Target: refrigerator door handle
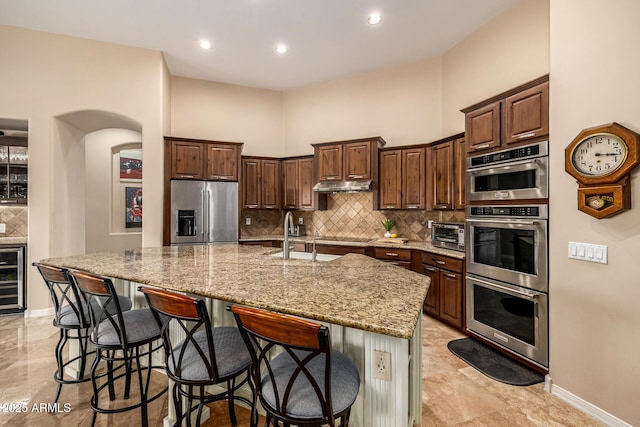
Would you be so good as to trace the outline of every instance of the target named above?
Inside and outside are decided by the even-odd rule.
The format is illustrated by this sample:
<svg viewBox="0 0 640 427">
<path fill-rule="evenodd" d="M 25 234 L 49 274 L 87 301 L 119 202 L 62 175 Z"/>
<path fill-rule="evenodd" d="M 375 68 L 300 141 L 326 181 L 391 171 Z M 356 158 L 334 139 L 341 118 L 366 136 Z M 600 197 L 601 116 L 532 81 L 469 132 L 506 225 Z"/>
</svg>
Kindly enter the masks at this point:
<svg viewBox="0 0 640 427">
<path fill-rule="evenodd" d="M 208 221 L 208 208 L 205 203 L 205 198 L 204 196 L 205 190 L 201 190 L 201 195 L 202 211 L 203 221 L 201 235 L 203 236 L 205 235 L 206 225 Z"/>
<path fill-rule="evenodd" d="M 207 243 L 211 243 L 211 217 L 210 219 L 211 212 L 211 207 L 210 203 L 211 199 L 211 192 L 210 190 L 206 190 L 207 195 L 206 202 L 207 213 L 206 226 L 206 237 L 205 242 Z"/>
</svg>

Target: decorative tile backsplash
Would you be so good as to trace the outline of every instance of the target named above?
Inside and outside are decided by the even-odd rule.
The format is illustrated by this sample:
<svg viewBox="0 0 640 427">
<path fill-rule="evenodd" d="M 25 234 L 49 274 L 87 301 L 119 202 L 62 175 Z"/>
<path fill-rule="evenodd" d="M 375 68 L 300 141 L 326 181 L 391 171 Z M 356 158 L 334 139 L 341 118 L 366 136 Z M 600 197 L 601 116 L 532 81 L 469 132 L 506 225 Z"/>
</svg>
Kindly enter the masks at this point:
<svg viewBox="0 0 640 427">
<path fill-rule="evenodd" d="M 378 211 L 372 209 L 373 201 L 373 193 L 369 192 L 362 193 L 328 193 L 327 210 L 310 212 L 294 211 L 294 222 L 298 225 L 298 218 L 302 217 L 305 225 L 307 235 L 312 235 L 314 230 L 318 230 L 320 236 L 332 237 L 336 236 L 373 239 L 382 237 L 385 231 L 382 222 L 386 217 L 396 222 L 396 228 L 392 231 L 400 237 L 405 237 L 411 240 L 430 240 L 430 231 L 427 226 L 428 220 L 452 222 L 464 222 L 464 211 L 416 211 L 394 210 Z M 283 227 L 284 211 L 252 210 L 243 210 L 241 216 L 241 237 L 248 237 L 262 235 L 283 234 Z M 247 217 L 251 218 L 251 225 L 247 226 L 245 221 Z"/>
<path fill-rule="evenodd" d="M 0 237 L 28 237 L 28 207 L 24 206 L 22 207 L 0 207 L 0 223 L 5 223 L 5 233 L 0 233 Z"/>
</svg>

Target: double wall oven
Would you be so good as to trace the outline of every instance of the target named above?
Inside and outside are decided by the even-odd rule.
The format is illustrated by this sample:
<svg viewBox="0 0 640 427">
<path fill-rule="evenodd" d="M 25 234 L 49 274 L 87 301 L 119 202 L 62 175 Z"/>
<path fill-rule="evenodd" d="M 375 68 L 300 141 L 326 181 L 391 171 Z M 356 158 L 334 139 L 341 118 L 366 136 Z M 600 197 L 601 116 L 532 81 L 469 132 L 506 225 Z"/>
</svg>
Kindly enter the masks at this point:
<svg viewBox="0 0 640 427">
<path fill-rule="evenodd" d="M 466 280 L 466 318 L 467 330 L 529 360 L 536 365 L 548 368 L 548 208 L 547 141 L 525 146 L 468 158 L 467 181 L 469 192 L 466 214 L 465 244 L 467 273 Z"/>
</svg>

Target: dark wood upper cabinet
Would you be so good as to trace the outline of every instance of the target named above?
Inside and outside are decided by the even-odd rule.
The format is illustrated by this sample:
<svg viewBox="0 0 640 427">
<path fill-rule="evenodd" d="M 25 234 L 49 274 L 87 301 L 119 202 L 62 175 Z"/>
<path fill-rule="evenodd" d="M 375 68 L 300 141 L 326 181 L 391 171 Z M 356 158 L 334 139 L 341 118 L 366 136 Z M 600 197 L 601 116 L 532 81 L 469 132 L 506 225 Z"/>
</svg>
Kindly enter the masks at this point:
<svg viewBox="0 0 640 427">
<path fill-rule="evenodd" d="M 501 102 L 496 102 L 479 108 L 466 114 L 465 119 L 465 133 L 467 141 L 468 149 L 470 151 L 484 150 L 501 146 Z"/>
<path fill-rule="evenodd" d="M 425 160 L 426 154 L 424 148 L 417 148 L 413 149 L 406 149 L 402 150 L 402 209 L 425 209 L 426 205 L 426 175 Z"/>
<path fill-rule="evenodd" d="M 538 136 L 549 134 L 549 112 L 548 108 L 549 100 L 549 83 L 545 82 L 529 89 L 524 90 L 514 95 L 507 97 L 504 102 L 504 116 L 505 120 L 504 129 L 504 142 L 507 144 L 515 143 Z"/>
<path fill-rule="evenodd" d="M 372 174 L 371 165 L 371 141 L 365 141 L 363 142 L 359 142 L 344 144 L 344 170 L 345 180 L 350 180 L 371 179 Z"/>
<path fill-rule="evenodd" d="M 282 195 L 282 207 L 285 209 L 295 209 L 300 206 L 299 195 L 300 197 L 299 186 L 299 161 L 294 159 L 295 160 L 282 160 L 282 186 L 283 190 Z"/>
<path fill-rule="evenodd" d="M 205 171 L 205 179 L 210 180 L 217 180 L 238 181 L 238 165 L 240 157 L 240 147 L 237 145 L 221 144 L 207 144 L 207 151 Z"/>
<path fill-rule="evenodd" d="M 166 156 L 171 169 L 170 179 L 218 180 L 229 181 L 238 181 L 239 166 L 242 143 L 210 141 L 182 138 L 165 137 L 167 147 Z"/>
<path fill-rule="evenodd" d="M 203 175 L 202 171 L 205 145 L 201 143 L 197 142 L 171 141 L 171 178 L 184 179 L 202 179 Z"/>
<path fill-rule="evenodd" d="M 316 147 L 316 152 L 318 157 L 319 173 L 319 181 L 339 181 L 343 180 L 343 144 L 336 144 L 334 145 L 328 145 Z"/>
<path fill-rule="evenodd" d="M 457 138 L 454 142 L 454 210 L 460 210 L 465 208 L 465 201 L 466 193 L 465 195 L 466 181 L 466 160 L 467 150 L 465 137 L 461 138 Z"/>
<path fill-rule="evenodd" d="M 242 202 L 243 208 L 250 209 L 257 209 L 261 208 L 261 162 L 259 159 L 249 158 L 242 158 Z"/>
<path fill-rule="evenodd" d="M 379 174 L 380 184 L 379 197 L 380 209 L 402 209 L 402 150 L 396 149 L 394 150 L 388 150 L 380 151 L 380 159 L 379 163 L 380 169 Z"/>
<path fill-rule="evenodd" d="M 327 197 L 326 193 L 321 194 L 313 191 L 313 188 L 316 183 L 316 180 L 314 172 L 314 160 L 313 156 L 298 159 L 298 190 L 299 194 L 298 198 L 299 204 L 298 208 L 302 210 L 323 210 L 327 208 Z"/>
<path fill-rule="evenodd" d="M 262 160 L 261 168 L 262 192 L 262 208 L 267 209 L 280 209 L 280 187 L 281 183 L 280 178 L 280 160 Z"/>
<path fill-rule="evenodd" d="M 465 130 L 467 149 L 468 153 L 491 151 L 506 148 L 511 145 L 521 145 L 545 138 L 549 133 L 549 84 L 547 75 L 502 93 L 462 110 L 465 114 Z"/>
<path fill-rule="evenodd" d="M 429 147 L 431 160 L 429 172 L 431 175 L 430 184 L 430 189 L 431 193 L 430 198 L 431 202 L 430 205 L 433 210 L 452 210 L 454 206 L 454 185 L 453 181 L 454 175 L 454 144 L 452 140 L 435 146 Z"/>
</svg>

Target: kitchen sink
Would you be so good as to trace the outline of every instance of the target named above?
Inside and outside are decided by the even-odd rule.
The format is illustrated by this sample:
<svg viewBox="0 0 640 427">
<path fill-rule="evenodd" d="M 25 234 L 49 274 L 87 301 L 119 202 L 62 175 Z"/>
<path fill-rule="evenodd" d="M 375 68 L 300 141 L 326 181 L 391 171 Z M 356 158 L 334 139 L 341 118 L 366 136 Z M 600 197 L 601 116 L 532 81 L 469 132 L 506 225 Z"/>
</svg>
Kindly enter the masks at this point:
<svg viewBox="0 0 640 427">
<path fill-rule="evenodd" d="M 290 254 L 290 259 L 296 259 L 307 260 L 311 261 L 312 257 L 312 253 L 295 251 L 290 251 L 289 256 Z M 320 262 L 331 261 L 341 257 L 339 255 L 321 254 L 316 254 L 316 260 Z M 271 254 L 269 256 L 283 258 L 283 252 L 281 251 Z"/>
</svg>

